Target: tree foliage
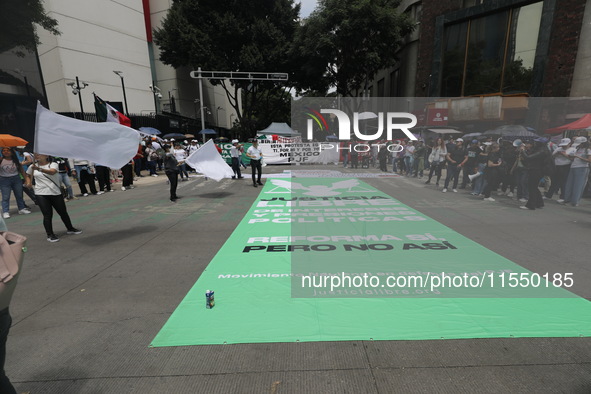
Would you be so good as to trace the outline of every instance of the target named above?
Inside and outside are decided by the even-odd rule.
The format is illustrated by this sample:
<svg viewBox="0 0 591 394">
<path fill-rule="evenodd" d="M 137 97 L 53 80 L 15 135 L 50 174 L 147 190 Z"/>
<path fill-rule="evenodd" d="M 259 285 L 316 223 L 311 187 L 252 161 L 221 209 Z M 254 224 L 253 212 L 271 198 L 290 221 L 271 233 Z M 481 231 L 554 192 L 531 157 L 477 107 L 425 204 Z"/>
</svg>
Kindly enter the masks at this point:
<svg viewBox="0 0 591 394">
<path fill-rule="evenodd" d="M 396 61 L 395 53 L 403 37 L 411 32 L 414 26 L 408 16 L 396 11 L 401 0 L 320 0 L 317 9 L 306 19 L 296 35 L 295 43 L 292 49 L 292 55 L 298 65 L 296 86 L 301 90 L 327 91 L 332 86 L 336 87 L 338 95 L 351 96 L 357 90 L 364 87 L 367 81 L 372 79 L 379 70 L 393 66 Z"/>
<path fill-rule="evenodd" d="M 294 4 L 294 0 L 230 0 L 226 1 L 212 0 L 175 0 L 164 20 L 161 28 L 155 29 L 154 38 L 161 51 L 160 60 L 174 67 L 188 66 L 196 70 L 198 66 L 207 71 L 237 71 L 290 72 L 291 63 L 288 56 L 299 21 L 299 4 Z M 285 83 L 279 83 L 237 80 L 227 81 L 211 81 L 221 84 L 225 90 L 230 103 L 237 112 L 238 120 L 245 130 L 252 136 L 256 130 L 267 126 L 258 112 L 266 97 L 278 97 L 285 88 Z M 271 113 L 273 108 L 266 108 Z M 242 88 L 242 97 L 239 96 Z"/>
<path fill-rule="evenodd" d="M 0 53 L 10 50 L 15 49 L 17 54 L 23 55 L 23 51 L 34 52 L 39 43 L 39 39 L 34 24 L 38 25 L 55 35 L 61 34 L 57 28 L 58 22 L 46 14 L 42 0 L 2 0 L 0 16 Z"/>
</svg>

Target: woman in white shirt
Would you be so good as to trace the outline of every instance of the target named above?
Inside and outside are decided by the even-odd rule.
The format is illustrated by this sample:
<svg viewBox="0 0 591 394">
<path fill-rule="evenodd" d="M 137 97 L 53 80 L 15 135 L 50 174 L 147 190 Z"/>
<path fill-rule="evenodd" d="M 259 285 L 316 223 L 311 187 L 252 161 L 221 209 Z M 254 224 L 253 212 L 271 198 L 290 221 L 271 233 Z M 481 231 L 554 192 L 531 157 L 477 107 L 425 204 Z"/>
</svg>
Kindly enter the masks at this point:
<svg viewBox="0 0 591 394">
<path fill-rule="evenodd" d="M 18 214 L 30 214 L 31 210 L 27 209 L 23 198 L 23 179 L 26 179 L 26 175 L 22 166 L 13 148 L 4 147 L 2 150 L 2 156 L 0 159 L 0 188 L 2 196 L 2 204 L 3 218 L 10 218 L 9 210 L 10 196 L 12 191 L 14 193 L 18 208 Z"/>
<path fill-rule="evenodd" d="M 36 180 L 34 188 L 43 217 L 43 222 L 47 235 L 48 242 L 58 242 L 59 238 L 55 234 L 52 226 L 53 208 L 58 213 L 67 229 L 67 234 L 79 234 L 83 232 L 73 227 L 65 205 L 59 185 L 58 164 L 50 162 L 48 156 L 35 153 L 35 163 L 28 168 L 27 173 Z M 27 180 L 26 187 L 32 187 L 30 176 Z"/>
</svg>

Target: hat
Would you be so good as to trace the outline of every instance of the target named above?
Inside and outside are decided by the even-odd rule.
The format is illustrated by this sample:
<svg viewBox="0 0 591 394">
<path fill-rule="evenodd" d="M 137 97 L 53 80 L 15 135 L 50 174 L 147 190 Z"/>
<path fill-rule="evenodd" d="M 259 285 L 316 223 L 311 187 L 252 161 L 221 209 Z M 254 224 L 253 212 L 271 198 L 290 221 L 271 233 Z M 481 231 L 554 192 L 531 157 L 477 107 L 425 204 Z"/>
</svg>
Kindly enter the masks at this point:
<svg viewBox="0 0 591 394">
<path fill-rule="evenodd" d="M 171 138 L 170 141 L 175 141 L 175 139 L 173 138 Z"/>
<path fill-rule="evenodd" d="M 478 140 L 474 139 L 473 139 L 471 143 L 473 144 L 477 144 L 478 142 Z"/>
<path fill-rule="evenodd" d="M 194 139 L 192 140 L 190 141 L 192 142 L 198 142 L 198 141 Z"/>
<path fill-rule="evenodd" d="M 585 137 L 579 136 L 574 139 L 572 146 L 575 147 L 576 147 L 582 143 L 587 142 L 587 138 Z"/>
<path fill-rule="evenodd" d="M 240 141 L 238 139 L 234 139 L 230 142 L 233 144 L 237 143 Z"/>
<path fill-rule="evenodd" d="M 513 145 L 514 147 L 518 147 L 522 145 L 523 144 L 522 140 L 518 139 L 517 139 L 513 141 Z"/>
<path fill-rule="evenodd" d="M 569 138 L 563 138 L 558 145 L 560 147 L 568 146 L 571 142 L 571 139 Z"/>
<path fill-rule="evenodd" d="M 454 141 L 459 142 L 463 142 L 465 141 L 461 138 L 458 138 Z"/>
</svg>

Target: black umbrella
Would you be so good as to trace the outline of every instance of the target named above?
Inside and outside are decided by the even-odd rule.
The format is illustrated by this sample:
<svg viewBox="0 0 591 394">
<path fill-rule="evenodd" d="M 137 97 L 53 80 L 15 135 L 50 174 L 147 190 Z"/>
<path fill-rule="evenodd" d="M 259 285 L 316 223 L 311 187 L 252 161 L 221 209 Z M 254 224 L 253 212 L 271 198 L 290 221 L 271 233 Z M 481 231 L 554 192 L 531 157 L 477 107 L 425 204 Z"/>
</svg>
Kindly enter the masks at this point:
<svg viewBox="0 0 591 394">
<path fill-rule="evenodd" d="M 186 137 L 185 135 L 178 133 L 170 133 L 165 135 L 161 138 L 168 139 L 172 139 L 170 138 L 179 139 L 185 139 Z"/>
</svg>

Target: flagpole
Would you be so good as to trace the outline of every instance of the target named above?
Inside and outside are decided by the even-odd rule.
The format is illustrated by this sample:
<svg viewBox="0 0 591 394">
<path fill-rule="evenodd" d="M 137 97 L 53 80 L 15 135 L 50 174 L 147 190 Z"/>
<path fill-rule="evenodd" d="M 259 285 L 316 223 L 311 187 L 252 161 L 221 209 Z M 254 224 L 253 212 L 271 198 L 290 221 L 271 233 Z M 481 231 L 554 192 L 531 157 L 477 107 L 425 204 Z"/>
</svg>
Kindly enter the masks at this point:
<svg viewBox="0 0 591 394">
<path fill-rule="evenodd" d="M 198 67 L 197 74 L 198 72 L 199 87 L 200 107 L 201 121 L 201 125 L 203 131 L 205 129 L 204 110 L 203 93 L 202 78 L 201 67 Z M 205 133 L 203 133 L 202 136 L 203 139 L 203 143 L 205 143 Z"/>
</svg>

